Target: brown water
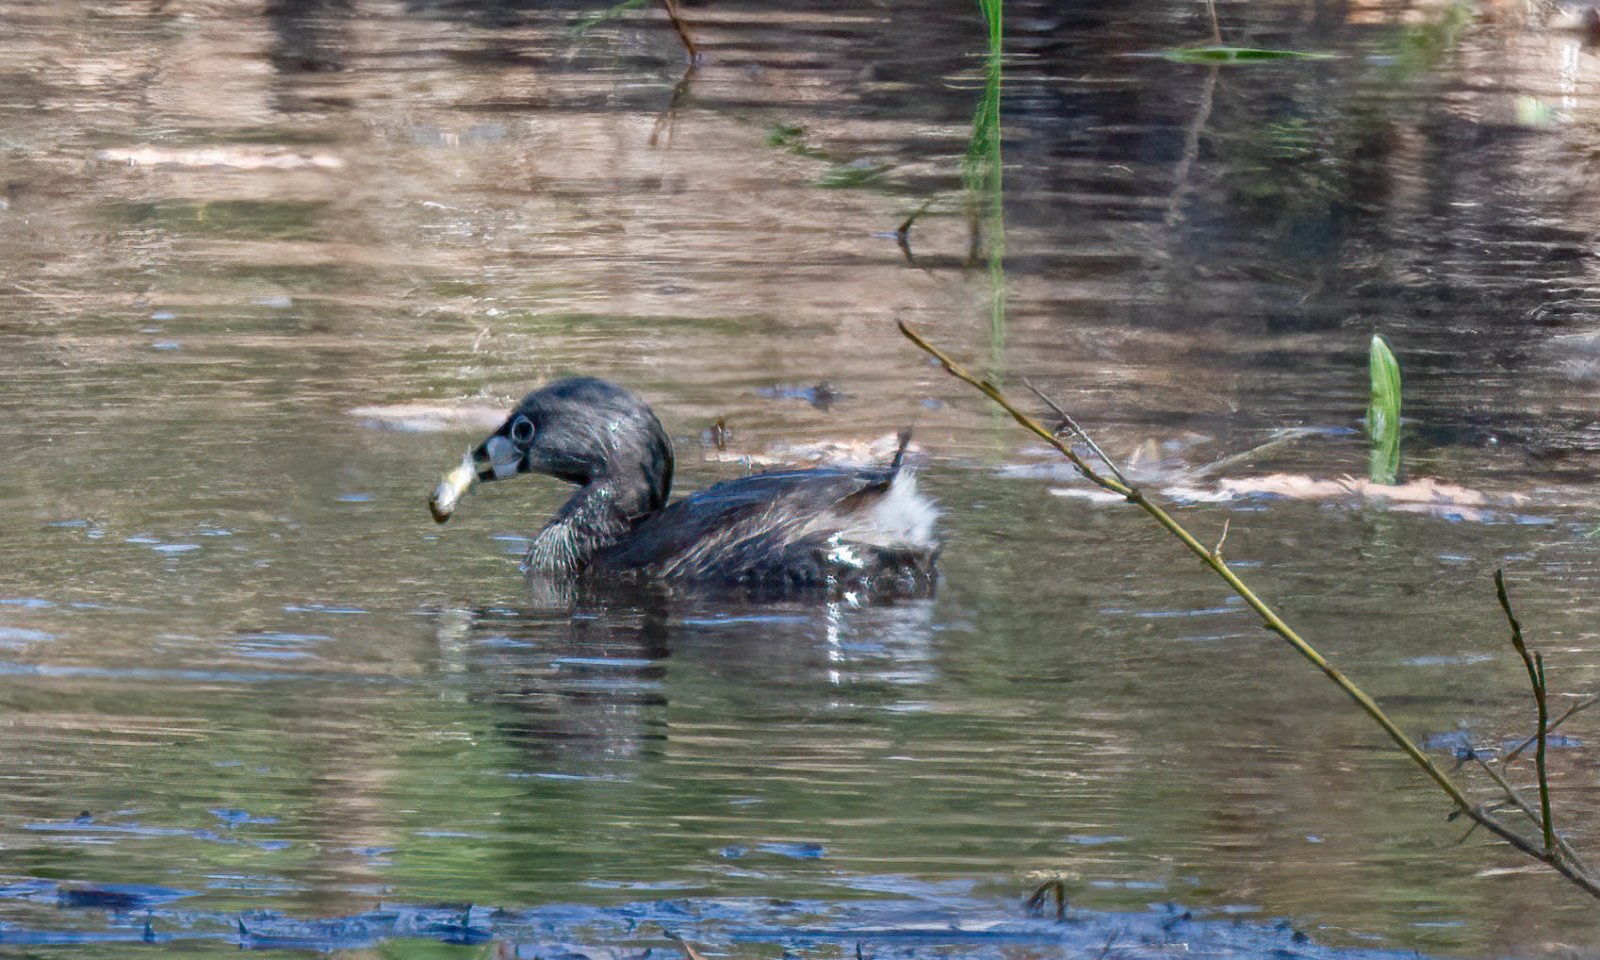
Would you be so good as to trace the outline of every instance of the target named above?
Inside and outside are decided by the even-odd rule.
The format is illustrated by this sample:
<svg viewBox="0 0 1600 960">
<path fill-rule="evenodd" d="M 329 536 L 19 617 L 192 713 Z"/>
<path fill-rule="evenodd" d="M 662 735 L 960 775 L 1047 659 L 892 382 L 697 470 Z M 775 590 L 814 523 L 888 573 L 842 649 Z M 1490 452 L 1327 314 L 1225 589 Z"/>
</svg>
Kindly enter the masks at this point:
<svg viewBox="0 0 1600 960">
<path fill-rule="evenodd" d="M 580 29 L 599 4 L 216 3 L 10 3 L 0 8 L 0 358 L 0 757 L 0 870 L 7 879 L 176 887 L 195 915 L 269 909 L 300 917 L 352 915 L 386 902 L 530 906 L 719 896 L 858 898 L 970 882 L 1002 916 L 1032 870 L 1073 870 L 1082 909 L 1126 912 L 1164 901 L 1251 918 L 1285 917 L 1323 943 L 1474 955 L 1592 952 L 1600 940 L 1592 902 L 1445 819 L 1446 804 L 1333 689 L 1261 631 L 1200 567 L 1131 509 L 1053 495 L 1076 482 L 897 336 L 898 317 L 1011 384 L 1031 377 L 1157 487 L 1300 426 L 1311 435 L 1225 468 L 1225 476 L 1363 474 L 1366 339 L 1383 331 L 1406 366 L 1407 471 L 1526 502 L 1466 518 L 1336 502 L 1248 499 L 1182 511 L 1207 538 L 1229 517 L 1228 556 L 1419 738 L 1462 730 L 1486 745 L 1526 733 L 1531 709 L 1489 582 L 1503 564 L 1555 689 L 1576 694 L 1600 686 L 1596 551 L 1600 304 L 1592 295 L 1599 59 L 1571 38 L 1500 9 L 1320 3 L 1222 4 L 1228 42 L 1331 53 L 1331 59 L 1216 68 L 1134 56 L 1209 36 L 1202 5 L 1009 3 L 1002 87 L 1004 244 L 960 175 L 985 79 L 985 30 L 973 4 L 707 4 L 685 8 L 706 55 L 694 70 L 654 7 Z M 925 485 L 943 505 L 944 579 L 936 601 L 869 610 L 628 600 L 575 611 L 537 609 L 515 565 L 522 540 L 565 493 L 552 482 L 497 483 L 435 529 L 422 500 L 480 428 L 389 409 L 499 407 L 562 371 L 611 377 L 646 395 L 678 441 L 680 491 L 741 473 L 740 455 L 792 460 L 794 444 L 870 442 L 915 422 Z M 1558 821 L 1578 845 L 1600 841 L 1595 753 L 1586 745 L 1552 752 Z M 81 931 L 104 921 L 18 895 L 0 922 Z M 888 233 L 919 209 L 907 256 Z M 702 441 L 719 417 L 732 432 L 727 453 Z M 1591 740 L 1591 713 L 1565 731 Z"/>
</svg>

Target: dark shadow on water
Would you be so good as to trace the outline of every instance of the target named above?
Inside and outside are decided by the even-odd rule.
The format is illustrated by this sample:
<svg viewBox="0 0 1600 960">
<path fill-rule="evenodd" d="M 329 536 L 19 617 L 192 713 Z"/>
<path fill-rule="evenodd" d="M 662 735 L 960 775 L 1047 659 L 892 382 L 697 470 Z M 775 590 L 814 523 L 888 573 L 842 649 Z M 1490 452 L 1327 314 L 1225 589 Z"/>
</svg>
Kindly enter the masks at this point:
<svg viewBox="0 0 1600 960">
<path fill-rule="evenodd" d="M 1114 913 L 1071 911 L 1061 920 L 1025 917 L 1021 908 L 960 883 L 930 884 L 898 876 L 857 878 L 856 891 L 880 894 L 875 900 L 683 899 L 634 902 L 606 908 L 564 903 L 517 911 L 469 904 L 429 906 L 390 903 L 364 913 L 311 919 L 292 918 L 272 911 L 213 913 L 146 905 L 138 909 L 91 903 L 105 915 L 95 927 L 9 926 L 0 931 L 0 947 L 144 943 L 152 945 L 202 941 L 235 944 L 241 949 L 337 951 L 374 948 L 391 941 L 429 941 L 447 944 L 495 944 L 497 957 L 683 957 L 682 940 L 719 952 L 748 945 L 764 955 L 779 951 L 785 956 L 938 957 L 1002 958 L 1189 954 L 1236 957 L 1371 960 L 1421 956 L 1413 952 L 1334 948 L 1320 945 L 1285 922 L 1241 922 L 1222 911 L 1201 915 L 1171 903 L 1153 904 L 1144 912 Z M 66 897 L 94 892 L 83 889 L 65 891 L 45 880 L 0 889 L 0 898 L 71 906 Z"/>
</svg>

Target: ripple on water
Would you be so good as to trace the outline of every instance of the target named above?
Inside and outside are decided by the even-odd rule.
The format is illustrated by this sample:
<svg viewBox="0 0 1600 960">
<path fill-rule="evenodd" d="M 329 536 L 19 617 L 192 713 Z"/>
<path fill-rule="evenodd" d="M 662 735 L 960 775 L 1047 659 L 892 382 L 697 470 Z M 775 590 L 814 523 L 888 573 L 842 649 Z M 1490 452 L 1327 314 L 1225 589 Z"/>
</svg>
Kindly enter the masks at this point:
<svg viewBox="0 0 1600 960">
<path fill-rule="evenodd" d="M 242 635 L 229 645 L 242 656 L 260 659 L 288 660 L 309 658 L 315 655 L 314 647 L 332 639 L 330 635 L 277 631 L 268 631 Z"/>
<path fill-rule="evenodd" d="M 5 626 L 0 626 L 0 647 L 13 650 L 20 649 L 32 644 L 51 641 L 58 639 L 57 635 L 49 632 L 40 630 Z"/>
<path fill-rule="evenodd" d="M 822 859 L 826 854 L 826 849 L 822 844 L 811 842 L 765 842 L 757 844 L 757 850 L 793 859 Z"/>
<path fill-rule="evenodd" d="M 268 815 L 255 815 L 243 808 L 213 808 L 208 811 L 219 820 L 230 826 L 249 824 L 275 824 L 279 822 L 279 818 Z"/>
<path fill-rule="evenodd" d="M 0 605 L 20 607 L 26 609 L 45 609 L 55 607 L 57 603 L 42 598 L 30 597 L 11 597 L 7 598 L 0 598 Z"/>
</svg>

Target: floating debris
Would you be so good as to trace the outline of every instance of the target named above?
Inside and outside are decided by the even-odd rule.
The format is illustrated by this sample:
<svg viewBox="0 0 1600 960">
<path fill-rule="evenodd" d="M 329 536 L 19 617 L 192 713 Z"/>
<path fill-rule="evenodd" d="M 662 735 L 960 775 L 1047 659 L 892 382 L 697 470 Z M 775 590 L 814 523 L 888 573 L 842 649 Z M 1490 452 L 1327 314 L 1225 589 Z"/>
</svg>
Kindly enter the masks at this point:
<svg viewBox="0 0 1600 960">
<path fill-rule="evenodd" d="M 1337 479 L 1317 479 L 1305 474 L 1271 474 L 1261 476 L 1223 479 L 1211 488 L 1182 482 L 1164 488 L 1162 492 L 1173 499 L 1190 502 L 1220 503 L 1261 498 L 1312 501 L 1339 501 L 1376 504 L 1395 511 L 1423 513 L 1453 520 L 1486 522 L 1510 519 L 1504 511 L 1529 504 L 1531 498 L 1521 493 L 1491 494 L 1430 478 L 1419 478 L 1396 486 L 1348 476 Z M 1091 486 L 1051 487 L 1052 495 L 1093 500 L 1121 500 L 1119 496 Z"/>
<path fill-rule="evenodd" d="M 94 155 L 97 160 L 134 166 L 156 166 L 202 168 L 223 167 L 242 170 L 304 170 L 308 169 L 337 170 L 345 166 L 345 160 L 331 154 L 284 150 L 280 148 L 257 148 L 236 145 L 232 146 L 185 149 L 152 147 L 101 150 Z"/>
<path fill-rule="evenodd" d="M 887 463 L 899 449 L 900 439 L 899 434 L 888 434 L 872 440 L 831 440 L 794 444 L 774 444 L 764 454 L 730 449 L 707 450 L 706 458 L 711 461 L 740 463 L 752 467 L 791 466 L 799 464 L 841 466 L 859 466 Z M 912 442 L 906 448 L 907 457 L 914 459 L 923 449 Z"/>
</svg>

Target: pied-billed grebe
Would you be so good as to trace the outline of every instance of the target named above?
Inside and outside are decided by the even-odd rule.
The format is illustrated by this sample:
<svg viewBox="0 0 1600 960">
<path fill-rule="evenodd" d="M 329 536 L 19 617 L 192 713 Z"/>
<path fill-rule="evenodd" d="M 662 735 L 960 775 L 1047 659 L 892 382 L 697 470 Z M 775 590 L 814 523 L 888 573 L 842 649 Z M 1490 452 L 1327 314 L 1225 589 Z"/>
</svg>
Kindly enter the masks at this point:
<svg viewBox="0 0 1600 960">
<path fill-rule="evenodd" d="M 833 467 L 763 473 L 723 482 L 667 505 L 674 465 L 671 441 L 651 409 L 632 392 L 597 378 L 561 380 L 529 394 L 498 429 L 439 482 L 429 504 L 436 522 L 448 520 L 460 498 L 477 483 L 528 473 L 546 473 L 581 487 L 534 538 L 526 559 L 530 575 L 543 578 L 634 577 L 783 591 L 825 588 L 847 596 L 920 596 L 930 592 L 935 580 L 934 506 L 916 491 L 914 476 L 902 466 L 906 438 L 887 467 Z"/>
</svg>

